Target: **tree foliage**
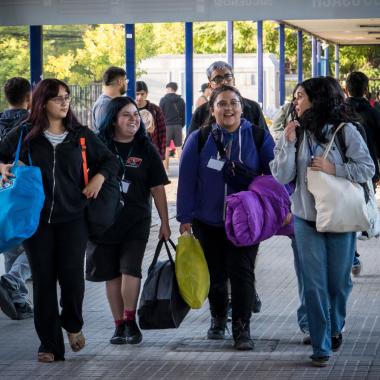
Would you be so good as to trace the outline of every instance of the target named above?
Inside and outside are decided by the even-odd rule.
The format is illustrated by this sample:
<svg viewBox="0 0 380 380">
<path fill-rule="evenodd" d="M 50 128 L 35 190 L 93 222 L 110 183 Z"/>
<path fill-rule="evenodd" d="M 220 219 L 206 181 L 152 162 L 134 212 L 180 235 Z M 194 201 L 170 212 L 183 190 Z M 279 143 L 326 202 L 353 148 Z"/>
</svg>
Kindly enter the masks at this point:
<svg viewBox="0 0 380 380">
<path fill-rule="evenodd" d="M 44 46 L 44 77 L 57 77 L 70 83 L 85 85 L 92 82 L 101 80 L 102 74 L 109 65 L 125 66 L 125 34 L 123 25 L 59 25 L 59 26 L 43 26 Z M 155 24 L 136 24 L 136 64 L 147 58 L 160 54 L 184 54 L 184 23 L 157 23 Z M 29 58 L 28 27 L 0 27 L 0 83 L 15 75 L 29 77 Z M 342 78 L 351 71 L 360 70 L 366 73 L 370 78 L 380 78 L 380 46 L 345 46 L 340 48 L 340 70 Z M 198 22 L 193 24 L 194 38 L 194 52 L 199 54 L 226 53 L 226 22 Z M 257 30 L 257 22 L 238 21 L 234 23 L 234 53 L 255 53 L 257 48 L 256 34 Z M 279 54 L 278 23 L 265 20 L 263 24 L 263 50 L 267 53 Z M 285 51 L 287 66 L 290 72 L 297 73 L 297 32 L 287 27 L 285 33 L 286 42 Z M 303 65 L 304 77 L 311 76 L 311 45 L 309 36 L 303 33 Z M 330 49 L 330 75 L 333 71 L 333 49 Z M 137 76 L 141 75 L 141 70 L 137 68 Z"/>
</svg>

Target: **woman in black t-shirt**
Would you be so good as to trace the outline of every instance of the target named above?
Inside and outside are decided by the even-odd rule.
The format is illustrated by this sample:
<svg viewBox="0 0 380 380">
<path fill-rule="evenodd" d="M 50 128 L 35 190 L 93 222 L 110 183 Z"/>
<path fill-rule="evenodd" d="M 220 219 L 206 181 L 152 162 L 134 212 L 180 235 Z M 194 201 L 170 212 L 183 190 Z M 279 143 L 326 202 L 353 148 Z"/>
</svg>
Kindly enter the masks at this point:
<svg viewBox="0 0 380 380">
<path fill-rule="evenodd" d="M 100 270 L 101 274 L 93 273 L 97 281 L 106 281 L 106 288 L 107 296 L 115 322 L 116 330 L 110 341 L 113 344 L 136 344 L 141 342 L 142 336 L 135 319 L 136 309 L 140 289 L 141 277 L 141 266 L 150 231 L 151 217 L 151 195 L 152 195 L 161 220 L 159 237 L 168 240 L 171 234 L 168 219 L 168 212 L 166 196 L 164 185 L 170 183 L 168 179 L 159 154 L 148 138 L 137 107 L 134 101 L 128 97 L 117 97 L 110 102 L 107 108 L 106 116 L 100 127 L 100 137 L 118 158 L 120 165 L 119 177 L 121 181 L 124 206 L 115 223 L 105 235 L 104 240 L 97 248 L 93 258 L 96 270 Z"/>
</svg>

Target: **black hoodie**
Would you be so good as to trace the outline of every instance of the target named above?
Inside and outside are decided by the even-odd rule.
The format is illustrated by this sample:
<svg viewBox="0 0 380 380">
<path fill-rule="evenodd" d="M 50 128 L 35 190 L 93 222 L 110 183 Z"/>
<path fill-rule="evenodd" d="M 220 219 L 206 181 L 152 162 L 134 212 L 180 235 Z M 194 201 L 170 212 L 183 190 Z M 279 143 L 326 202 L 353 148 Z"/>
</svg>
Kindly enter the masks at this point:
<svg viewBox="0 0 380 380">
<path fill-rule="evenodd" d="M 164 114 L 165 120 L 165 125 L 178 125 L 185 126 L 185 103 L 181 96 L 174 93 L 168 93 L 161 99 L 159 105 Z"/>
<path fill-rule="evenodd" d="M 25 119 L 26 119 L 29 113 L 26 109 L 8 109 L 3 112 L 4 113 L 0 113 L 0 141 L 2 140 L 9 131 L 15 127 Z"/>
<path fill-rule="evenodd" d="M 371 156 L 375 164 L 376 172 L 374 177 L 374 181 L 380 180 L 379 165 L 378 163 L 380 158 L 380 115 L 370 104 L 365 98 L 350 97 L 345 101 L 352 106 L 360 118 L 360 123 L 364 128 L 366 133 L 367 141 L 367 145 Z"/>
</svg>

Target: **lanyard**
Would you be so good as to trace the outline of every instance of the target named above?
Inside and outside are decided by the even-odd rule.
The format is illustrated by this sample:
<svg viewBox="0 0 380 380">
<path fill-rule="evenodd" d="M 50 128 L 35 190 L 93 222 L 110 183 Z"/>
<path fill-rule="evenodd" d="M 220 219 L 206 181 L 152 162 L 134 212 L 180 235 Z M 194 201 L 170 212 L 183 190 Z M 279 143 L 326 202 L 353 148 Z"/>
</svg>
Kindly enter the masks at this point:
<svg viewBox="0 0 380 380">
<path fill-rule="evenodd" d="M 132 145 L 129 150 L 128 154 L 125 161 L 123 159 L 118 149 L 117 148 L 116 144 L 113 141 L 113 145 L 117 154 L 117 156 L 121 165 L 123 169 L 123 173 L 122 178 L 123 180 L 125 177 L 125 165 L 133 150 L 134 144 L 133 142 Z"/>
</svg>

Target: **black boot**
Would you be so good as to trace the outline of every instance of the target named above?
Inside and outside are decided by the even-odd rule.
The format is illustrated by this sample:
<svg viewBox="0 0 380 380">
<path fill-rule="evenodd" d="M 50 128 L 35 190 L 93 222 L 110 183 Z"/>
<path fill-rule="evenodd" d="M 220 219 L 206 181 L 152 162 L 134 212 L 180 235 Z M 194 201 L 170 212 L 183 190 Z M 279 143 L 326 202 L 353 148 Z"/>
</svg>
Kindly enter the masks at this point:
<svg viewBox="0 0 380 380">
<path fill-rule="evenodd" d="M 217 340 L 224 339 L 227 320 L 227 317 L 212 317 L 211 320 L 211 325 L 207 333 L 207 338 L 210 339 Z"/>
<path fill-rule="evenodd" d="M 240 350 L 253 350 L 254 346 L 254 344 L 250 336 L 250 321 L 248 320 L 237 319 L 232 321 L 232 328 L 233 338 L 235 343 L 234 345 L 235 349 Z"/>
</svg>

